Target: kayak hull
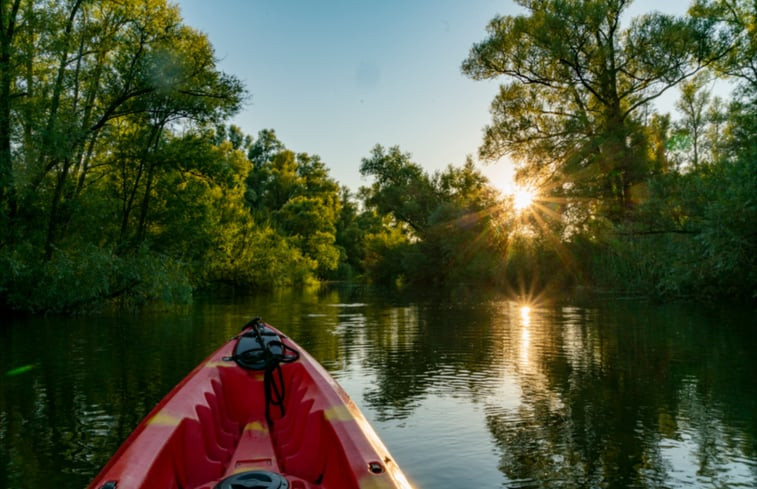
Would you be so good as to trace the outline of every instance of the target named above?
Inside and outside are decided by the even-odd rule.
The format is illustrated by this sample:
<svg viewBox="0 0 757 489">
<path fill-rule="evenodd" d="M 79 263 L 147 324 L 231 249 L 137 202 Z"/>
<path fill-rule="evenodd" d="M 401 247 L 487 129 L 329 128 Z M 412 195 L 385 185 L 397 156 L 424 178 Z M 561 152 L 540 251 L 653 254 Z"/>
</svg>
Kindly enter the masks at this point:
<svg viewBox="0 0 757 489">
<path fill-rule="evenodd" d="M 244 368 L 234 360 L 238 338 L 232 339 L 211 355 L 166 395 L 126 440 L 90 485 L 88 489 L 164 489 L 168 488 L 221 489 L 228 487 L 264 487 L 286 489 L 333 488 L 411 488 L 408 482 L 382 442 L 349 396 L 318 362 L 291 340 L 269 325 L 261 325 L 277 336 L 283 347 L 300 354 L 296 360 L 279 365 L 280 373 L 273 371 L 268 373 L 281 380 L 283 395 L 281 406 L 266 406 L 266 371 Z"/>
</svg>

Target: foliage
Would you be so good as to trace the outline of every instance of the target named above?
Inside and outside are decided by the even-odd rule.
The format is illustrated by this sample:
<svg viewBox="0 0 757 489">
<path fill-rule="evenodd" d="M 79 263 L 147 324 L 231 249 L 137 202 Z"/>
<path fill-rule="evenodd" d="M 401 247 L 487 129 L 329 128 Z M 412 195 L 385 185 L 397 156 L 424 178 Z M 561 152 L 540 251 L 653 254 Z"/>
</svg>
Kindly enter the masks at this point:
<svg viewBox="0 0 757 489">
<path fill-rule="evenodd" d="M 411 160 L 411 156 L 394 147 L 387 150 L 378 144 L 373 150 L 370 157 L 362 160 L 361 173 L 374 179 L 372 187 L 363 189 L 365 203 L 380 215 L 386 215 L 394 229 L 373 235 L 368 243 L 369 253 L 383 257 L 378 260 L 369 255 L 366 259 L 371 276 L 382 282 L 406 282 L 447 284 L 457 282 L 485 281 L 496 282 L 504 266 L 503 254 L 507 238 L 500 221 L 501 209 L 494 190 L 489 186 L 488 181 L 474 166 L 470 159 L 461 169 L 450 166 L 443 172 L 430 176 Z"/>
<path fill-rule="evenodd" d="M 21 247 L 8 254 L 0 253 L 0 266 L 9 272 L 0 277 L 0 291 L 8 307 L 32 311 L 72 312 L 100 307 L 104 301 L 117 301 L 123 305 L 137 306 L 156 299 L 169 303 L 182 303 L 189 300 L 191 288 L 184 265 L 167 256 L 160 256 L 143 249 L 132 255 L 118 256 L 113 250 L 88 245 L 78 249 L 58 250 L 50 260 L 28 258 L 34 251 Z"/>
<path fill-rule="evenodd" d="M 74 1 L 37 2 L 24 0 L 3 3 L 0 30 L 0 245 L 0 307 L 38 311 L 71 311 L 110 302 L 187 301 L 191 289 L 218 280 L 249 287 L 308 282 L 320 271 L 336 268 L 340 252 L 334 247 L 335 217 L 339 212 L 338 187 L 318 158 L 303 154 L 290 157 L 279 142 L 281 166 L 268 166 L 267 205 L 260 214 L 251 213 L 247 204 L 249 175 L 265 164 L 266 133 L 256 142 L 237 127 L 222 124 L 242 106 L 246 93 L 239 80 L 216 69 L 215 54 L 206 36 L 181 23 L 178 8 L 160 0 L 135 3 Z M 294 173 L 286 174 L 286 165 L 294 161 Z M 317 228 L 309 226 L 316 216 L 320 220 Z M 296 191 L 283 198 L 288 185 Z"/>
<path fill-rule="evenodd" d="M 329 273 L 326 277 L 341 280 L 354 280 L 365 271 L 366 245 L 367 235 L 381 228 L 381 220 L 371 212 L 360 212 L 358 204 L 354 199 L 349 188 L 343 186 L 340 191 L 341 208 L 335 223 L 335 245 L 339 253 L 339 263 L 337 269 Z"/>
<path fill-rule="evenodd" d="M 647 178 L 656 164 L 648 151 L 649 137 L 644 116 L 653 100 L 694 73 L 702 66 L 721 56 L 726 47 L 710 41 L 711 24 L 653 13 L 632 20 L 628 28 L 621 25 L 622 15 L 630 3 L 626 0 L 538 1 L 518 1 L 528 11 L 527 15 L 496 17 L 488 26 L 489 38 L 473 46 L 462 70 L 473 79 L 488 79 L 503 76 L 507 80 L 492 103 L 492 124 L 487 127 L 481 153 L 484 158 L 496 159 L 507 154 L 519 161 L 519 178 L 543 180 L 552 196 L 568 199 L 616 222 L 622 220 L 634 205 L 632 189 Z"/>
<path fill-rule="evenodd" d="M 481 282 L 502 286 L 519 295 L 578 284 L 652 295 L 757 298 L 757 88 L 754 3 L 744 0 L 697 0 L 683 18 L 654 13 L 625 21 L 628 0 L 520 1 L 526 14 L 492 19 L 486 40 L 474 45 L 462 67 L 474 79 L 503 78 L 481 149 L 483 158 L 515 157 L 518 183 L 535 185 L 541 194 L 530 208 L 519 212 L 495 190 L 471 161 L 430 174 L 397 147 L 374 146 L 359 171 L 373 181 L 354 195 L 335 181 L 320 156 L 288 149 L 271 128 L 251 136 L 226 121 L 243 106 L 247 92 L 238 79 L 217 69 L 213 48 L 205 35 L 183 24 L 177 7 L 160 0 L 131 3 L 112 0 L 8 0 L 0 5 L 0 309 L 71 312 L 111 303 L 135 305 L 156 301 L 186 302 L 194 289 L 219 283 L 255 288 L 361 278 L 388 284 L 453 284 Z M 681 90 L 677 117 L 656 112 L 651 102 L 675 87 Z M 709 91 L 716 77 L 734 82 L 733 98 L 725 101 Z"/>
<path fill-rule="evenodd" d="M 730 47 L 722 57 L 718 58 L 713 68 L 722 75 L 733 79 L 738 83 L 754 87 L 757 83 L 757 68 L 754 63 L 757 53 L 757 6 L 750 0 L 695 0 L 689 10 L 691 17 L 697 22 L 704 24 L 711 24 L 717 27 L 717 36 Z"/>
<path fill-rule="evenodd" d="M 672 173 L 650 181 L 648 201 L 636 213 L 637 221 L 616 230 L 616 234 L 590 247 L 592 259 L 587 261 L 592 283 L 627 292 L 651 294 L 662 297 L 740 298 L 748 300 L 757 297 L 757 263 L 754 256 L 757 251 L 757 207 L 753 198 L 757 193 L 757 170 L 753 159 L 738 159 L 734 161 L 724 160 L 684 173 Z"/>
<path fill-rule="evenodd" d="M 757 78 L 754 74 L 754 4 L 738 0 L 696 1 L 686 17 L 679 18 L 653 13 L 620 23 L 629 1 L 521 2 L 527 14 L 494 18 L 489 26 L 489 38 L 473 46 L 462 70 L 474 79 L 506 78 L 492 104 L 492 123 L 486 130 L 481 155 L 493 159 L 509 153 L 518 161 L 517 179 L 522 182 L 539 182 L 541 203 L 519 219 L 528 234 L 514 234 L 508 247 L 508 284 L 539 283 L 551 271 L 564 277 L 556 282 L 573 281 L 618 292 L 673 297 L 756 298 L 754 257 L 757 238 L 754 194 L 757 195 L 755 100 Z M 655 113 L 651 102 L 672 87 L 680 87 L 679 119 Z M 735 97 L 729 104 L 709 92 L 713 75 L 736 81 Z"/>
<path fill-rule="evenodd" d="M 305 153 L 296 154 L 287 148 L 277 139 L 273 130 L 260 131 L 257 140 L 253 142 L 248 151 L 252 167 L 246 179 L 247 189 L 245 195 L 252 214 L 259 220 L 266 222 L 294 245 L 312 265 L 314 275 L 324 277 L 338 268 L 341 255 L 336 239 L 336 225 L 342 206 L 342 195 L 336 181 L 331 178 L 325 164 L 318 156 Z"/>
<path fill-rule="evenodd" d="M 365 254 L 363 265 L 368 276 L 374 283 L 396 286 L 405 284 L 414 278 L 412 274 L 418 270 L 416 265 L 422 258 L 416 245 L 410 240 L 406 225 L 394 222 L 392 218 L 387 217 L 382 227 L 378 231 L 365 235 Z"/>
</svg>

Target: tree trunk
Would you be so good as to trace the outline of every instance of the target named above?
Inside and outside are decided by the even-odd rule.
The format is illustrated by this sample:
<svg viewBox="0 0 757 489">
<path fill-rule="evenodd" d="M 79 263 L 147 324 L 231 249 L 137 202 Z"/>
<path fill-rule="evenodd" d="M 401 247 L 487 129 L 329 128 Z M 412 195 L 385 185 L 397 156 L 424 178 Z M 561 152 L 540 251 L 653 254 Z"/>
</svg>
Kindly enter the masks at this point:
<svg viewBox="0 0 757 489">
<path fill-rule="evenodd" d="M 137 231 L 137 235 L 142 224 L 143 213 L 146 215 L 146 210 L 141 211 L 147 204 L 144 202 L 149 194 L 149 188 L 152 184 L 152 168 L 148 167 L 148 161 L 149 155 L 153 147 L 157 147 L 162 131 L 162 126 L 152 126 L 147 139 L 139 157 L 139 167 L 133 183 L 127 192 L 126 183 L 126 170 L 124 169 L 122 175 L 124 182 L 124 189 L 121 222 L 119 237 L 120 246 L 123 247 L 127 245 L 129 240 L 128 226 L 131 213 L 134 209 L 135 201 L 142 178 L 145 174 L 145 170 L 147 169 L 149 181 L 146 185 L 147 189 L 140 208 L 140 222 Z"/>
<path fill-rule="evenodd" d="M 137 243 L 141 243 L 144 239 L 146 234 L 146 228 L 147 218 L 150 201 L 150 196 L 156 171 L 157 164 L 155 161 L 151 161 L 148 168 L 147 180 L 143 197 L 140 208 L 140 214 L 139 223 L 137 229 Z M 153 145 L 153 153 L 157 150 L 162 133 L 164 122 L 161 122 L 157 127 L 157 129 Z"/>
<path fill-rule="evenodd" d="M 62 203 L 61 197 L 63 193 L 63 188 L 66 182 L 70 165 L 70 160 L 65 160 L 63 166 L 56 179 L 56 185 L 53 192 L 53 196 L 50 210 L 44 249 L 45 251 L 45 260 L 51 260 L 54 248 L 54 244 L 57 238 L 57 231 L 61 223 L 61 216 L 60 207 Z"/>
<path fill-rule="evenodd" d="M 13 77 L 11 58 L 13 38 L 15 33 L 16 19 L 20 4 L 20 0 L 15 0 L 8 10 L 6 0 L 1 0 L 0 5 L 0 206 L 6 203 L 13 192 L 13 167 L 11 145 L 11 88 Z M 12 203 L 8 202 L 12 208 Z"/>
</svg>

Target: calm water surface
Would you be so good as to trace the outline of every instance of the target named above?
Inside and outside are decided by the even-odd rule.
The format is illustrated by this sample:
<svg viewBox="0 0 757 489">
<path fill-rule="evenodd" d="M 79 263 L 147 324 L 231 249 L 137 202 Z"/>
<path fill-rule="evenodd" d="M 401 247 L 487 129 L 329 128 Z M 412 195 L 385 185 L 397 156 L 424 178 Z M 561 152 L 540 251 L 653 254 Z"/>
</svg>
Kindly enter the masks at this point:
<svg viewBox="0 0 757 489">
<path fill-rule="evenodd" d="M 639 488 L 682 487 L 727 488 L 757 487 L 757 319 L 753 309 L 608 301 L 585 304 L 519 304 L 491 294 L 428 294 L 424 297 L 385 296 L 359 287 L 312 292 L 282 292 L 265 296 L 198 299 L 194 305 L 169 312 L 70 318 L 3 319 L 0 335 L 0 488 L 83 488 L 131 430 L 174 384 L 256 314 L 288 333 L 331 371 L 363 410 L 417 488 L 635 487 Z"/>
</svg>

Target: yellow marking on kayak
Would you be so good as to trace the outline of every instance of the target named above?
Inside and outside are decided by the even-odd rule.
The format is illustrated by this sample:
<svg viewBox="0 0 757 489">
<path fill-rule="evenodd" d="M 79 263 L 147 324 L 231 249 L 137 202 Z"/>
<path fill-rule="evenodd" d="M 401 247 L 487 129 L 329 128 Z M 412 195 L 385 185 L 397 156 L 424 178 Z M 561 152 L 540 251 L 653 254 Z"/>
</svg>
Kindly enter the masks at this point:
<svg viewBox="0 0 757 489">
<path fill-rule="evenodd" d="M 232 367 L 236 366 L 236 363 L 232 361 L 210 361 L 205 364 L 205 367 L 212 368 L 219 368 Z"/>
<path fill-rule="evenodd" d="M 359 484 L 360 489 L 393 489 L 397 487 L 391 479 L 381 474 L 370 474 L 370 473 L 360 477 Z M 400 487 L 411 489 L 409 484 L 406 486 L 401 485 Z"/>
<path fill-rule="evenodd" d="M 244 428 L 244 431 L 254 431 L 264 433 L 268 433 L 268 427 L 259 421 L 254 421 L 247 423 Z"/>
<path fill-rule="evenodd" d="M 329 408 L 324 411 L 324 417 L 326 420 L 334 422 L 335 421 L 343 422 L 354 421 L 354 417 L 350 411 L 346 406 L 341 405 L 337 405 Z"/>
<path fill-rule="evenodd" d="M 147 421 L 147 425 L 158 426 L 176 426 L 180 423 L 181 419 L 171 415 L 161 412 L 159 412 Z"/>
</svg>

